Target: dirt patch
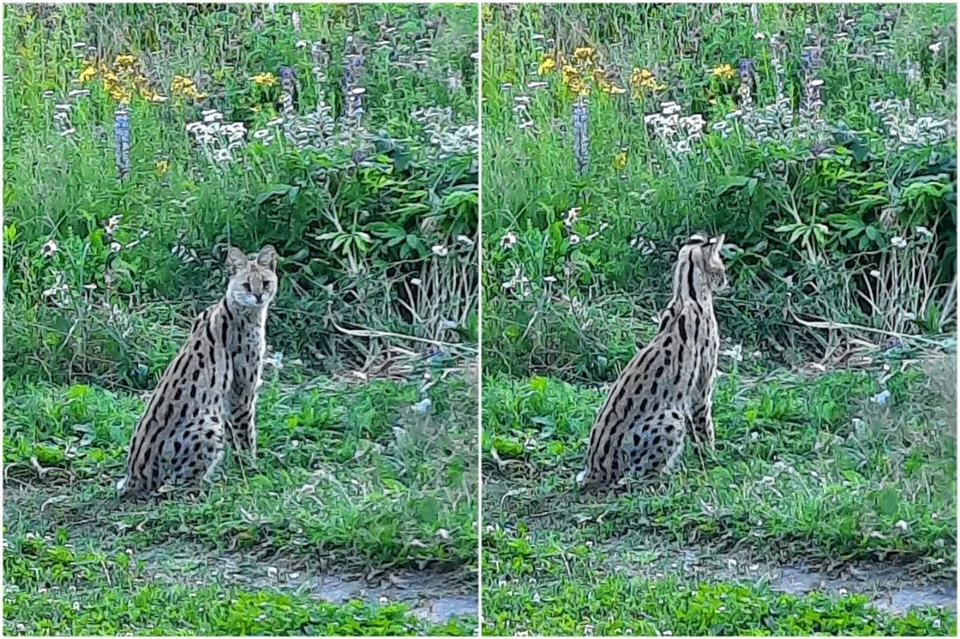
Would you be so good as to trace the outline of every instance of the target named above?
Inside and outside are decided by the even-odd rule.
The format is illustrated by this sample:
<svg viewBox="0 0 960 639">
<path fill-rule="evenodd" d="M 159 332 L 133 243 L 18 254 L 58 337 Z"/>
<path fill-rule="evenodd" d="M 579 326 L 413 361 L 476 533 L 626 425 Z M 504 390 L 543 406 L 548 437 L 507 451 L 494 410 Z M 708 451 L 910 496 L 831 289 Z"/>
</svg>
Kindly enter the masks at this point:
<svg viewBox="0 0 960 639">
<path fill-rule="evenodd" d="M 772 589 L 792 594 L 804 594 L 816 591 L 836 595 L 855 593 L 867 595 L 875 607 L 899 615 L 905 614 L 913 607 L 932 606 L 957 611 L 957 589 L 956 580 L 921 583 L 911 581 L 903 572 L 893 569 L 862 565 L 846 571 L 841 576 L 833 577 L 821 571 L 811 570 L 801 566 L 788 566 L 775 569 L 780 574 L 768 582 Z"/>
<path fill-rule="evenodd" d="M 158 546 L 138 553 L 136 558 L 141 562 L 143 579 L 154 582 L 189 584 L 192 588 L 215 584 L 253 589 L 285 590 L 335 604 L 356 600 L 371 604 L 406 603 L 418 617 L 435 622 L 442 622 L 459 615 L 477 615 L 479 603 L 475 586 L 460 572 L 449 573 L 411 570 L 379 571 L 364 573 L 331 572 L 300 557 L 272 557 L 268 559 L 257 553 L 244 554 L 231 552 L 217 554 L 204 547 L 178 544 Z"/>
<path fill-rule="evenodd" d="M 179 584 L 193 588 L 215 585 L 253 590 L 287 591 L 336 604 L 357 600 L 370 604 L 406 603 L 414 614 L 428 621 L 442 623 L 455 616 L 478 614 L 479 604 L 475 578 L 465 571 L 387 570 L 370 569 L 364 572 L 345 572 L 318 558 L 303 554 L 278 552 L 276 548 L 264 547 L 241 551 L 218 549 L 187 539 L 173 539 L 137 550 L 124 548 L 140 567 L 134 579 L 142 583 Z M 15 528 L 48 535 L 57 527 L 68 528 L 71 541 L 78 547 L 91 546 L 99 549 L 123 546 L 122 537 L 118 537 L 116 523 L 110 521 L 109 514 L 117 508 L 116 500 L 103 499 L 93 491 L 77 490 L 82 483 L 61 486 L 57 483 L 33 484 L 15 479 L 4 486 L 4 521 Z"/>
<path fill-rule="evenodd" d="M 648 579 L 661 579 L 672 574 L 699 581 L 714 581 L 764 583 L 775 591 L 796 595 L 820 592 L 833 596 L 860 594 L 867 596 L 871 604 L 877 608 L 898 615 L 906 614 L 911 608 L 928 606 L 957 611 L 957 582 L 955 568 L 935 577 L 917 575 L 911 566 L 888 565 L 865 562 L 846 563 L 833 569 L 805 564 L 785 565 L 747 553 L 726 553 L 713 548 L 695 546 L 678 549 L 665 546 L 628 548 L 622 539 L 615 543 L 600 548 L 613 572 Z"/>
</svg>

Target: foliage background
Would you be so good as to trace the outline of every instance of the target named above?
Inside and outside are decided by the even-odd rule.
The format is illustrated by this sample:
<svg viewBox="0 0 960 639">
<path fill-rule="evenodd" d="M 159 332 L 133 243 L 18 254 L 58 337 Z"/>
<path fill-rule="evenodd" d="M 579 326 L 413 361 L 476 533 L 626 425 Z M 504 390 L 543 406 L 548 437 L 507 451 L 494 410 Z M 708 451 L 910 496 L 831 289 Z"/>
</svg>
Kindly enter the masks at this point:
<svg viewBox="0 0 960 639">
<path fill-rule="evenodd" d="M 471 367 L 477 351 L 477 7 L 466 5 L 159 5 L 20 5 L 4 7 L 4 632 L 11 634 L 471 634 L 476 626 L 477 379 Z M 280 290 L 268 318 L 268 359 L 258 411 L 259 460 L 229 454 L 212 485 L 198 498 L 178 494 L 148 504 L 118 502 L 114 486 L 122 474 L 131 432 L 196 313 L 223 296 L 228 245 L 252 252 L 271 242 L 280 251 Z M 115 111 L 130 111 L 130 168 L 122 181 L 115 167 Z M 293 113 L 282 107 L 293 70 Z"/>
<path fill-rule="evenodd" d="M 955 324 L 956 194 L 956 13 L 953 5 L 676 5 L 490 6 L 484 8 L 483 118 L 484 188 L 484 360 L 486 373 L 543 371 L 573 380 L 611 380 L 653 330 L 652 318 L 669 296 L 671 267 L 680 242 L 699 229 L 727 235 L 730 290 L 716 305 L 722 332 L 749 353 L 758 348 L 778 361 L 796 362 L 835 354 L 844 336 L 802 322 L 835 321 L 867 327 L 853 334 L 876 344 L 886 339 L 869 329 L 901 334 L 949 333 Z M 580 91 L 587 114 L 588 168 L 578 174 L 573 112 Z"/>
<path fill-rule="evenodd" d="M 5 22 L 4 204 L 5 368 L 8 380 L 19 376 L 57 381 L 93 375 L 103 383 L 147 389 L 169 359 L 189 318 L 222 294 L 224 250 L 231 242 L 250 252 L 272 242 L 281 254 L 281 288 L 268 324 L 276 350 L 298 355 L 313 369 L 327 372 L 362 366 L 382 355 L 379 340 L 342 334 L 336 327 L 378 329 L 460 343 L 476 341 L 476 114 L 475 6 L 299 6 L 301 32 L 293 30 L 290 7 L 195 5 L 132 6 L 66 5 L 7 8 Z M 297 114 L 305 120 L 318 106 L 318 88 L 324 92 L 331 143 L 322 149 L 301 148 L 279 133 L 280 68 L 293 68 L 298 84 Z M 188 123 L 210 121 L 210 109 L 222 113 L 222 125 L 242 121 L 248 133 L 229 160 L 217 159 L 217 145 L 197 146 L 187 130 Z M 129 103 L 132 138 L 130 175 L 118 182 L 114 166 L 113 113 L 120 97 Z M 346 116 L 351 88 L 364 88 L 361 124 Z M 359 70 L 349 67 L 358 46 L 363 50 Z M 313 70 L 319 65 L 326 77 L 321 84 Z"/>
</svg>

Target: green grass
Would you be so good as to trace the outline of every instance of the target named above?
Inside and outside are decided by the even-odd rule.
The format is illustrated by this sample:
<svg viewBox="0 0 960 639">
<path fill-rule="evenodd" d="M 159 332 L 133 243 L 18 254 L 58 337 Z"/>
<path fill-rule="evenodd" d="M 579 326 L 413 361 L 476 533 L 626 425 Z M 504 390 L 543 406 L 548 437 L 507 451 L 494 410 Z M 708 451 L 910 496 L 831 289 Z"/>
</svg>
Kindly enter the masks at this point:
<svg viewBox="0 0 960 639">
<path fill-rule="evenodd" d="M 4 11 L 4 310 L 5 630 L 12 634 L 383 634 L 472 633 L 476 626 L 477 497 L 476 387 L 462 373 L 477 352 L 477 138 L 476 5 L 140 5 L 5 6 Z M 229 457 L 214 482 L 198 495 L 173 494 L 155 503 L 120 503 L 115 494 L 133 427 L 196 314 L 224 294 L 226 247 L 254 251 L 267 242 L 278 248 L 280 285 L 266 324 L 272 367 L 258 403 L 259 459 Z M 122 105 L 130 112 L 130 171 L 120 180 L 114 162 L 114 113 Z M 194 127 L 219 117 L 246 132 L 229 150 L 221 133 L 201 143 Z M 281 124 L 281 76 L 291 70 L 296 80 L 295 112 Z M 282 129 L 290 123 L 314 127 L 310 145 Z M 359 90 L 363 116 L 347 114 Z"/>
<path fill-rule="evenodd" d="M 5 376 L 70 383 L 73 376 L 145 389 L 170 359 L 169 329 L 175 317 L 191 318 L 222 293 L 225 249 L 229 243 L 251 252 L 271 242 L 279 251 L 280 284 L 269 322 L 273 346 L 326 375 L 366 365 L 368 341 L 330 328 L 330 312 L 339 326 L 374 328 L 455 342 L 476 342 L 477 142 L 455 144 L 439 159 L 439 148 L 459 126 L 477 125 L 476 6 L 326 5 L 260 5 L 10 6 L 4 10 L 4 133 Z M 276 79 L 284 67 L 294 70 L 298 87 L 297 118 L 316 115 L 321 91 L 334 128 L 323 148 L 302 148 L 286 138 L 279 125 L 281 86 L 258 86 L 252 79 L 268 72 Z M 137 85 L 129 104 L 131 134 L 130 173 L 120 182 L 114 167 L 114 113 L 119 103 L 108 87 L 108 73 L 121 73 L 118 56 L 133 56 L 126 88 Z M 230 161 L 214 161 L 186 129 L 212 110 L 222 113 L 224 123 L 241 123 L 248 131 Z M 356 84 L 347 87 L 345 72 L 350 37 L 365 49 Z M 344 117 L 347 91 L 364 88 L 362 127 Z M 174 90 L 175 77 L 191 78 L 207 97 L 195 100 Z M 445 282 L 448 293 L 428 296 L 409 280 Z M 422 123 L 414 113 L 433 108 L 443 121 Z M 300 32 L 293 29 L 293 12 L 300 14 Z M 447 255 L 434 255 L 433 246 L 448 247 Z M 161 103 L 147 99 L 152 92 L 168 99 Z M 314 62 L 314 43 L 324 61 Z M 438 328 L 443 320 L 457 328 Z"/>
<path fill-rule="evenodd" d="M 517 583 L 509 589 L 493 589 L 485 596 L 484 605 L 495 612 L 486 616 L 484 635 L 509 636 L 521 631 L 541 635 L 610 635 L 651 636 L 669 633 L 682 636 L 736 636 L 753 635 L 800 636 L 817 634 L 836 635 L 887 635 L 898 636 L 951 635 L 956 633 L 956 615 L 930 610 L 911 612 L 905 617 L 886 615 L 865 605 L 866 598 L 861 596 L 834 598 L 816 594 L 804 598 L 786 595 L 755 586 L 705 583 L 692 584 L 673 579 L 650 581 L 612 577 L 589 584 L 556 582 L 541 588 Z"/>
<path fill-rule="evenodd" d="M 947 412 L 952 397 L 953 369 L 945 359 L 924 368 L 912 364 L 882 380 L 892 399 L 882 408 L 869 400 L 881 390 L 878 371 L 846 371 L 800 376 L 782 371 L 759 380 L 731 374 L 720 377 L 714 403 L 718 450 L 701 465 L 689 450 L 674 473 L 656 485 L 632 484 L 628 490 L 599 496 L 579 493 L 574 478 L 583 465 L 586 438 L 604 393 L 543 377 L 522 380 L 490 376 L 484 386 L 484 616 L 487 630 L 499 634 L 520 630 L 548 634 L 583 634 L 588 624 L 598 633 L 657 628 L 680 634 L 738 633 L 805 634 L 816 632 L 946 634 L 956 623 L 955 613 L 926 610 L 902 619 L 862 606 L 866 600 L 816 595 L 796 597 L 770 591 L 757 578 L 782 566 L 829 572 L 851 567 L 867 574 L 896 566 L 902 578 L 940 586 L 951 583 L 956 562 L 956 428 Z M 534 597 L 572 612 L 553 621 L 546 609 L 532 616 L 528 610 Z M 743 603 L 729 604 L 726 616 L 715 611 L 722 592 Z M 651 611 L 650 600 L 666 597 L 667 604 Z M 687 572 L 689 561 L 703 572 Z"/>
<path fill-rule="evenodd" d="M 198 602 L 211 602 L 205 615 L 184 617 L 202 634 L 235 634 L 234 630 L 281 632 L 339 627 L 344 633 L 415 632 L 426 627 L 398 608 L 358 607 L 356 625 L 349 625 L 354 603 L 344 609 L 265 588 L 248 591 L 208 584 L 194 590 L 184 583 L 154 583 L 145 591 L 141 580 L 122 577 L 138 565 L 127 557 L 169 557 L 140 576 L 156 571 L 177 574 L 173 562 L 227 557 L 271 558 L 305 574 L 402 570 L 445 577 L 451 593 L 472 591 L 477 546 L 475 457 L 476 419 L 475 390 L 455 374 L 424 392 L 416 382 L 375 381 L 353 387 L 323 379 L 290 387 L 274 380 L 264 385 L 258 414 L 260 457 L 255 466 L 230 457 L 223 472 L 206 492 L 190 500 L 175 495 L 155 503 L 121 503 L 113 486 L 123 473 L 129 435 L 144 406 L 141 398 L 84 385 L 66 387 L 39 385 L 6 388 L 4 458 L 7 471 L 5 518 L 8 549 L 6 618 L 11 629 L 20 622 L 35 632 L 64 631 L 107 633 L 138 627 L 137 610 L 189 590 Z M 88 613 L 62 616 L 52 627 L 43 625 L 43 600 L 60 609 L 71 597 L 49 594 L 54 585 L 75 587 Z M 245 612 L 230 616 L 213 605 L 225 597 L 249 602 Z M 305 605 L 294 617 L 257 621 L 259 614 Z M 416 413 L 412 408 L 425 396 L 433 400 L 429 414 Z M 187 632 L 156 619 L 155 631 Z M 247 569 L 263 574 L 266 562 L 251 560 Z M 469 619 L 449 627 L 469 632 Z M 134 603 L 119 603 L 136 592 Z"/>
<path fill-rule="evenodd" d="M 608 381 L 633 356 L 636 336 L 649 332 L 650 319 L 669 298 L 672 266 L 680 243 L 696 231 L 727 234 L 725 258 L 731 289 L 715 306 L 722 328 L 749 352 L 761 348 L 768 360 L 796 365 L 830 351 L 824 333 L 794 320 L 821 318 L 910 334 L 951 332 L 956 320 L 947 292 L 955 273 L 956 133 L 948 125 L 929 141 L 898 142 L 879 109 L 870 103 L 882 100 L 909 101 L 912 120 L 927 116 L 944 123 L 956 121 L 956 8 L 951 5 L 756 5 L 756 17 L 749 5 L 547 5 L 487 6 L 483 13 L 484 359 L 486 370 L 523 377 L 534 371 L 573 381 Z M 561 67 L 583 48 L 592 50 L 591 63 L 579 63 L 579 73 L 592 87 L 587 95 L 589 168 L 578 174 L 574 156 L 573 95 Z M 643 119 L 674 107 L 682 118 L 701 116 L 705 124 L 700 137 L 679 133 L 665 141 Z M 775 105 L 779 93 L 793 111 L 781 134 L 756 132 L 745 116 Z M 661 90 L 637 89 L 629 78 L 645 70 L 654 74 Z M 591 75 L 597 69 L 626 93 L 608 95 Z M 818 116 L 802 105 L 817 81 L 822 104 Z M 753 103 L 746 106 L 739 95 L 741 62 Z M 729 64 L 734 76 L 725 80 L 713 73 Z M 689 142 L 689 151 L 671 151 L 679 137 Z M 908 242 L 899 254 L 890 252 L 899 239 Z M 540 66 L 544 60 L 558 60 L 552 71 Z M 932 238 L 917 233 L 917 225 L 932 230 Z"/>
</svg>

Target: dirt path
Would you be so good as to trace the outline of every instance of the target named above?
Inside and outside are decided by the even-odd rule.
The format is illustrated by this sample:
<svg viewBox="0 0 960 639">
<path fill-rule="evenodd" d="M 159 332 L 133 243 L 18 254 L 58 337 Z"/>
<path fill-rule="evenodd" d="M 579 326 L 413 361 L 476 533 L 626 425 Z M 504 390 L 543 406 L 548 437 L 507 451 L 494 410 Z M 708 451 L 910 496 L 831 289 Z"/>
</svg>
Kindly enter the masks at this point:
<svg viewBox="0 0 960 639">
<path fill-rule="evenodd" d="M 303 552 L 284 552 L 267 546 L 240 551 L 217 549 L 171 532 L 170 539 L 145 547 L 126 550 L 140 567 L 134 577 L 136 583 L 178 584 L 193 588 L 215 585 L 238 588 L 248 591 L 266 590 L 290 592 L 335 604 L 356 600 L 371 604 L 406 603 L 413 614 L 428 621 L 442 623 L 455 616 L 478 614 L 477 588 L 463 573 L 405 569 L 383 570 L 374 567 L 362 572 L 343 571 Z M 102 512 L 97 513 L 97 499 L 81 496 L 77 491 L 82 482 L 72 485 L 29 484 L 15 479 L 4 485 L 4 519 L 10 533 L 28 531 L 43 535 L 53 526 L 66 529 L 73 547 L 89 546 L 100 550 L 124 547 L 123 540 Z"/>
<path fill-rule="evenodd" d="M 693 546 L 680 549 L 665 547 L 644 549 L 624 539 L 598 548 L 613 572 L 649 579 L 659 579 L 672 574 L 703 581 L 718 581 L 767 584 L 772 590 L 795 595 L 820 592 L 834 596 L 863 593 L 876 608 L 898 615 L 906 614 L 913 607 L 932 606 L 957 611 L 957 589 L 956 570 L 946 568 L 934 577 L 921 575 L 909 565 L 883 564 L 868 562 L 843 563 L 831 568 L 801 563 L 785 564 L 747 553 L 731 553 L 704 546 Z"/>
</svg>

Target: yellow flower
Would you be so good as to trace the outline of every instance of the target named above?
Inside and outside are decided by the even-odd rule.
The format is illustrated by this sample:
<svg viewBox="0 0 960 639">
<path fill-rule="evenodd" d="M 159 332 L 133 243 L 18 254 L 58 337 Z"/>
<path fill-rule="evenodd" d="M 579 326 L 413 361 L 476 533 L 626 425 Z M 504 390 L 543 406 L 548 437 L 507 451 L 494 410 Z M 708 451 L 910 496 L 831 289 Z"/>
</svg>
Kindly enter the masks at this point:
<svg viewBox="0 0 960 639">
<path fill-rule="evenodd" d="M 719 78 L 723 80 L 728 80 L 733 78 L 736 74 L 732 66 L 728 63 L 724 63 L 719 66 L 715 67 L 712 72 L 712 75 Z"/>
<path fill-rule="evenodd" d="M 626 166 L 628 158 L 628 151 L 622 151 L 614 157 L 613 165 L 616 170 L 621 170 Z"/>
<path fill-rule="evenodd" d="M 635 98 L 642 97 L 645 90 L 649 90 L 653 92 L 665 90 L 666 86 L 658 83 L 653 73 L 649 70 L 645 68 L 634 68 L 630 77 L 630 85 L 633 90 L 632 93 Z"/>
<path fill-rule="evenodd" d="M 94 65 L 88 62 L 84 68 L 80 72 L 78 79 L 81 84 L 85 83 L 93 79 L 96 75 L 97 71 Z"/>
<path fill-rule="evenodd" d="M 593 60 L 594 54 L 594 49 L 587 47 L 577 47 L 574 52 L 574 59 L 579 62 L 589 62 Z"/>
<path fill-rule="evenodd" d="M 155 167 L 155 171 L 158 176 L 163 176 L 168 172 L 169 168 L 169 161 L 164 159 L 156 162 Z"/>
<path fill-rule="evenodd" d="M 581 79 L 579 71 L 570 64 L 563 66 L 562 71 L 562 80 L 564 84 L 569 85 L 573 80 L 577 79 Z"/>
<path fill-rule="evenodd" d="M 277 84 L 277 78 L 271 73 L 267 72 L 253 76 L 252 81 L 256 84 L 262 86 L 273 86 Z"/>
<path fill-rule="evenodd" d="M 493 16 L 493 12 L 491 6 L 486 3 L 483 8 L 483 21 L 488 22 L 492 20 Z"/>
<path fill-rule="evenodd" d="M 185 76 L 176 75 L 171 83 L 171 92 L 176 95 L 177 94 L 197 100 L 201 100 L 206 98 L 207 94 L 199 91 L 196 87 L 191 79 Z"/>
<path fill-rule="evenodd" d="M 620 87 L 608 79 L 604 70 L 598 67 L 594 71 L 593 76 L 595 85 L 603 92 L 612 95 L 617 95 L 625 93 L 625 89 Z"/>
<path fill-rule="evenodd" d="M 544 54 L 539 64 L 538 69 L 538 75 L 542 76 L 554 69 L 556 65 L 556 62 L 553 57 L 548 54 Z"/>
<path fill-rule="evenodd" d="M 567 85 L 568 89 L 576 96 L 587 96 L 589 93 L 589 88 L 585 84 L 582 78 L 577 74 Z"/>
<path fill-rule="evenodd" d="M 173 79 L 171 87 L 171 90 L 175 92 L 183 92 L 184 89 L 193 85 L 193 81 L 189 78 L 185 76 L 176 75 Z"/>
<path fill-rule="evenodd" d="M 135 56 L 128 54 L 122 54 L 117 56 L 115 60 L 114 65 L 119 68 L 126 68 L 131 67 L 135 64 L 136 60 Z"/>
</svg>

